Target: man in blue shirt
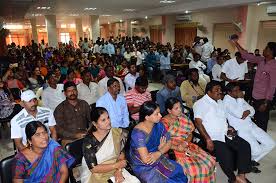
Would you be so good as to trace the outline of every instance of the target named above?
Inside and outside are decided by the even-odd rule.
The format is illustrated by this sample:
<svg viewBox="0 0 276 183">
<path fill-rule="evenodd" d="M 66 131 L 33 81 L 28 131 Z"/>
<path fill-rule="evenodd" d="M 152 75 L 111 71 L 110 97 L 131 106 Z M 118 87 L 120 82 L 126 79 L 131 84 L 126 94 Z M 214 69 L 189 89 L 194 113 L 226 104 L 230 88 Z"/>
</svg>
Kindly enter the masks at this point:
<svg viewBox="0 0 276 183">
<path fill-rule="evenodd" d="M 120 90 L 120 84 L 118 80 L 114 78 L 110 78 L 107 83 L 108 91 L 103 96 L 99 98 L 95 105 L 98 107 L 103 107 L 108 111 L 111 122 L 111 126 L 116 128 L 120 127 L 123 128 L 127 128 L 129 125 L 129 114 L 126 100 L 125 100 L 124 96 L 123 96 L 119 94 Z"/>
<path fill-rule="evenodd" d="M 158 62 L 156 54 L 154 52 L 154 48 L 152 47 L 148 48 L 150 49 L 150 51 L 148 55 L 146 57 L 145 62 L 146 60 L 146 65 L 148 73 L 148 77 L 151 82 L 152 80 L 152 75 L 154 70 L 156 69 L 157 65 L 157 60 Z"/>
<path fill-rule="evenodd" d="M 113 44 L 112 39 L 110 39 L 107 45 L 107 54 L 110 56 L 115 55 L 115 48 Z"/>
</svg>

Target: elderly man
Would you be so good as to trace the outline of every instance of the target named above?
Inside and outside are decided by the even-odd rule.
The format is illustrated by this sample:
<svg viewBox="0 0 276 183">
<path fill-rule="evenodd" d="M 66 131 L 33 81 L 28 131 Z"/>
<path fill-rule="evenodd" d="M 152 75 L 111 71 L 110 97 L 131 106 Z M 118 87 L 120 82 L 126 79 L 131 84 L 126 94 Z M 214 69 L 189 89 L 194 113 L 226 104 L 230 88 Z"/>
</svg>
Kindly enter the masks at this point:
<svg viewBox="0 0 276 183">
<path fill-rule="evenodd" d="M 251 121 L 251 117 L 253 117 L 255 112 L 254 108 L 247 103 L 243 98 L 243 93 L 240 89 L 239 85 L 232 83 L 227 83 L 226 88 L 228 94 L 224 97 L 223 101 L 227 112 L 227 117 L 229 124 L 233 127 L 238 131 L 238 135 L 244 139 L 250 144 L 251 148 L 252 159 L 257 162 L 270 152 L 275 146 L 274 140 L 264 131 Z"/>
<path fill-rule="evenodd" d="M 112 127 L 119 128 L 117 127 L 127 128 L 129 125 L 129 114 L 127 104 L 125 99 L 124 96 L 123 96 L 119 94 L 120 90 L 120 84 L 118 80 L 114 78 L 110 78 L 107 82 L 107 86 L 108 90 L 103 96 L 99 98 L 95 105 L 98 107 L 103 107 L 108 111 L 111 122 Z"/>
<path fill-rule="evenodd" d="M 140 120 L 139 119 L 139 113 L 140 107 L 144 102 L 152 100 L 151 95 L 149 91 L 147 91 L 148 85 L 148 81 L 146 78 L 142 77 L 138 77 L 136 80 L 135 85 L 135 87 L 127 92 L 126 92 L 125 96 L 128 107 L 130 113 L 132 118 L 136 121 Z"/>
<path fill-rule="evenodd" d="M 62 145 L 65 146 L 66 144 L 71 142 L 77 139 L 81 138 L 86 134 L 86 130 L 90 121 L 90 107 L 86 101 L 78 99 L 78 93 L 77 88 L 74 82 L 69 81 L 64 84 L 64 93 L 66 97 L 66 100 L 59 104 L 56 108 L 54 112 L 54 115 L 57 122 L 58 135 L 62 140 Z"/>
<path fill-rule="evenodd" d="M 229 182 L 233 183 L 240 182 L 248 182 L 244 174 L 251 172 L 251 152 L 250 145 L 243 139 L 238 136 L 235 131 L 232 127 L 228 127 L 226 113 L 224 105 L 221 100 L 222 94 L 220 83 L 216 81 L 212 81 L 206 85 L 206 94 L 199 100 L 195 103 L 193 107 L 195 122 L 195 124 L 207 145 L 207 149 L 211 152 L 213 152 L 222 169 L 229 179 Z M 235 175 L 234 170 L 236 165 L 238 170 L 238 175 Z"/>
<path fill-rule="evenodd" d="M 166 111 L 165 107 L 165 103 L 168 98 L 173 97 L 177 98 L 180 101 L 182 101 L 179 87 L 176 84 L 175 77 L 169 74 L 163 78 L 164 83 L 164 87 L 159 91 L 157 92 L 156 97 L 156 101 L 159 105 L 160 109 L 160 112 L 163 113 Z"/>
<path fill-rule="evenodd" d="M 28 123 L 32 121 L 39 121 L 43 123 L 50 131 L 51 137 L 55 140 L 57 140 L 56 128 L 56 122 L 53 113 L 50 109 L 42 107 L 38 107 L 38 101 L 33 91 L 29 90 L 25 91 L 21 94 L 21 106 L 24 107 L 17 115 L 12 118 L 11 123 L 11 139 L 14 139 L 15 144 L 18 150 L 20 151 L 26 148 L 27 142 L 25 131 L 25 128 Z"/>
</svg>

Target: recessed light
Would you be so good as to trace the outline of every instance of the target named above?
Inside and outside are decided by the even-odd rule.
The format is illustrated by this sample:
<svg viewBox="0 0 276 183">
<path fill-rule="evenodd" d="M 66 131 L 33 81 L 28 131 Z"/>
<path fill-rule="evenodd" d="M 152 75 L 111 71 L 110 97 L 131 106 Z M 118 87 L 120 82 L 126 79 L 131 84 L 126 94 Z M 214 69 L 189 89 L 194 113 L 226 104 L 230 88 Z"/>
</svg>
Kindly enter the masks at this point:
<svg viewBox="0 0 276 183">
<path fill-rule="evenodd" d="M 121 19 L 118 21 L 123 22 L 123 20 Z"/>
<path fill-rule="evenodd" d="M 173 3 L 176 1 L 174 0 L 160 0 L 160 3 L 168 4 Z"/>
<path fill-rule="evenodd" d="M 47 9 L 47 7 L 41 7 L 41 9 Z"/>
<path fill-rule="evenodd" d="M 110 24 L 110 22 L 107 23 Z"/>
<path fill-rule="evenodd" d="M 132 12 L 136 10 L 134 9 L 124 9 L 123 11 L 128 12 Z"/>
<path fill-rule="evenodd" d="M 48 10 L 52 8 L 51 7 L 47 7 Z"/>
<path fill-rule="evenodd" d="M 186 10 L 185 12 L 186 14 L 190 13 L 190 11 Z"/>
<path fill-rule="evenodd" d="M 96 10 L 98 8 L 84 8 L 85 11 L 92 10 Z"/>
<path fill-rule="evenodd" d="M 42 7 L 37 7 L 37 9 L 40 9 Z"/>
<path fill-rule="evenodd" d="M 145 16 L 145 19 L 148 19 L 148 16 Z"/>
<path fill-rule="evenodd" d="M 112 16 L 110 15 L 100 15 L 103 16 Z"/>
</svg>

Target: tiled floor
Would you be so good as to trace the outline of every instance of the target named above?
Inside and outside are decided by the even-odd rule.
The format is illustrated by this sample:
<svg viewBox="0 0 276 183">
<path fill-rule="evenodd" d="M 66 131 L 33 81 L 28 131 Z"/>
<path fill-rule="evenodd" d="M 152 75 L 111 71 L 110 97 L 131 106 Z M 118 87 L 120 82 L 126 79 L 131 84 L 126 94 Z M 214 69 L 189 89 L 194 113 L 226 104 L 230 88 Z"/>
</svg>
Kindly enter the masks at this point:
<svg viewBox="0 0 276 183">
<path fill-rule="evenodd" d="M 254 174 L 252 173 L 248 175 L 248 178 L 254 183 L 276 183 L 276 147 L 273 151 L 260 161 L 261 164 L 259 168 L 262 172 L 259 174 Z M 12 141 L 9 139 L 10 135 L 10 131 L 8 126 L 4 129 L 1 128 L 0 150 L 0 159 L 2 159 L 12 154 L 13 154 L 13 146 Z M 271 119 L 269 123 L 269 128 L 268 133 L 272 136 L 275 141 L 276 139 L 276 111 L 272 111 L 271 114 Z M 219 166 L 217 166 L 217 183 L 227 183 L 227 179 L 226 177 L 222 172 Z M 161 84 L 155 83 L 150 83 L 149 87 L 149 91 L 158 90 L 163 86 Z"/>
</svg>

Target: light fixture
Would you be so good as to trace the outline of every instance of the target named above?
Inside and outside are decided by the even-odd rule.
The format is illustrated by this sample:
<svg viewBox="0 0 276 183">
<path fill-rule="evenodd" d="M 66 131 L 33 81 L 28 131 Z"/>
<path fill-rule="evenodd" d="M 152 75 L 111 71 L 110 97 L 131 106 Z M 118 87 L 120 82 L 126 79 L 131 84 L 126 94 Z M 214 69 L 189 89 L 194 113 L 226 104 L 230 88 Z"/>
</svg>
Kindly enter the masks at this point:
<svg viewBox="0 0 276 183">
<path fill-rule="evenodd" d="M 67 25 L 65 24 L 61 24 L 61 28 L 67 28 Z"/>
<path fill-rule="evenodd" d="M 71 13 L 73 14 L 69 14 L 69 16 L 79 16 L 79 14 L 77 14 Z"/>
<path fill-rule="evenodd" d="M 108 26 L 110 23 L 111 22 L 108 22 Z"/>
<path fill-rule="evenodd" d="M 42 7 L 37 7 L 37 9 L 40 9 Z"/>
<path fill-rule="evenodd" d="M 185 12 L 186 14 L 190 13 L 190 11 L 186 10 Z"/>
<path fill-rule="evenodd" d="M 46 7 L 41 7 L 41 9 L 45 10 L 46 9 L 48 8 Z"/>
<path fill-rule="evenodd" d="M 148 16 L 145 16 L 145 19 L 148 19 Z"/>
<path fill-rule="evenodd" d="M 52 8 L 51 7 L 47 7 L 48 10 Z"/>
<path fill-rule="evenodd" d="M 42 14 L 32 14 L 32 16 L 42 16 Z"/>
<path fill-rule="evenodd" d="M 132 12 L 136 10 L 134 9 L 124 9 L 123 11 L 128 12 Z"/>
<path fill-rule="evenodd" d="M 167 4 L 174 3 L 176 1 L 174 0 L 160 0 L 160 3 Z"/>
<path fill-rule="evenodd" d="M 42 26 L 38 24 L 35 26 L 39 27 Z"/>
<path fill-rule="evenodd" d="M 268 4 L 270 4 L 270 2 L 261 2 L 257 3 L 257 6 Z"/>
<path fill-rule="evenodd" d="M 84 8 L 85 11 L 94 10 L 98 9 L 96 8 Z"/>
<path fill-rule="evenodd" d="M 122 18 L 121 20 L 120 18 L 119 22 L 123 22 Z"/>
<path fill-rule="evenodd" d="M 112 16 L 110 15 L 106 15 L 108 14 L 104 15 L 100 15 L 103 16 Z"/>
</svg>

